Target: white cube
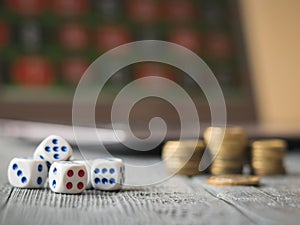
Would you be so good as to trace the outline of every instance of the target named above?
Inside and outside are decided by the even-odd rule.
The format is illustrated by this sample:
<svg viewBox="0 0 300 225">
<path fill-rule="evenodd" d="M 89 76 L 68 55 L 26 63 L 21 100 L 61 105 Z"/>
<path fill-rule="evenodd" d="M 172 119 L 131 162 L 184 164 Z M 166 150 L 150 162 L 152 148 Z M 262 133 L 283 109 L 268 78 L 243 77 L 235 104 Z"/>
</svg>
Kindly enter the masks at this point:
<svg viewBox="0 0 300 225">
<path fill-rule="evenodd" d="M 23 188 L 39 188 L 43 187 L 48 175 L 48 169 L 45 161 L 41 160 L 35 160 L 32 158 L 27 158 L 23 157 L 25 158 L 14 158 L 10 163 L 8 169 L 8 179 L 10 184 L 16 187 Z"/>
<path fill-rule="evenodd" d="M 121 189 L 122 186 L 125 181 L 125 168 L 123 160 L 122 160 L 118 158 L 106 158 L 104 159 L 98 159 L 94 160 L 92 165 L 91 172 L 91 181 L 92 185 L 95 189 L 106 190 L 117 190 Z"/>
<path fill-rule="evenodd" d="M 49 167 L 53 162 L 58 161 L 64 161 L 69 160 L 69 159 L 72 155 L 73 150 L 67 141 L 61 137 L 56 135 L 50 135 L 42 141 L 36 149 L 34 153 L 34 159 L 40 159 L 46 161 Z"/>
<path fill-rule="evenodd" d="M 93 161 L 94 160 L 76 160 L 72 162 L 74 162 L 81 163 L 85 165 L 87 172 L 87 184 L 85 189 L 91 189 L 92 187 L 91 180 L 90 175 L 91 177 L 91 168 Z"/>
<path fill-rule="evenodd" d="M 73 162 L 67 161 L 63 161 L 59 162 L 54 162 L 51 166 L 49 170 L 49 186 L 51 190 L 58 193 L 62 193 L 75 194 L 83 192 L 87 184 L 87 171 L 85 165 L 82 163 Z"/>
</svg>

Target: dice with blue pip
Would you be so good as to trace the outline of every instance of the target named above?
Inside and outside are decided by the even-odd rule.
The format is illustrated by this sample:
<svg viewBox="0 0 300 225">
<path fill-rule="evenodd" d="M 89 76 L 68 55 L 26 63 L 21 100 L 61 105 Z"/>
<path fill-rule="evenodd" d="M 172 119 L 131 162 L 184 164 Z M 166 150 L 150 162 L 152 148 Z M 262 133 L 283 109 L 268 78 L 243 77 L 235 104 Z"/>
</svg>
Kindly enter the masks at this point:
<svg viewBox="0 0 300 225">
<path fill-rule="evenodd" d="M 98 159 L 94 160 L 92 165 L 91 168 L 91 181 L 92 185 L 95 189 L 106 190 L 117 190 L 121 189 L 125 181 L 125 168 L 123 160 L 122 160 L 118 158 L 106 158 L 102 159 Z"/>
<path fill-rule="evenodd" d="M 44 184 L 46 181 L 48 173 L 48 169 L 45 161 L 43 160 L 36 160 L 32 158 L 28 158 L 24 157 L 25 158 L 16 158 L 12 159 L 9 165 L 8 170 L 8 177 L 9 183 L 13 186 L 21 188 L 41 188 L 45 185 Z"/>
<path fill-rule="evenodd" d="M 53 162 L 61 161 L 65 161 L 69 160 L 72 155 L 73 150 L 72 149 L 68 142 L 63 138 L 59 136 L 55 135 L 50 135 L 42 141 L 36 149 L 34 153 L 34 159 L 38 159 L 46 161 L 46 162 L 49 168 Z"/>
<path fill-rule="evenodd" d="M 41 142 L 35 150 L 33 158 L 14 158 L 10 163 L 8 169 L 8 178 L 11 185 L 15 187 L 24 188 L 38 188 L 45 187 L 46 180 L 48 180 L 49 187 L 53 192 L 60 193 L 73 194 L 82 193 L 84 190 L 94 188 L 100 190 L 117 190 L 121 189 L 125 181 L 125 166 L 123 160 L 118 158 L 102 158 L 94 160 L 79 160 L 75 161 L 72 157 L 73 150 L 68 142 L 60 136 L 54 135 L 50 135 Z"/>
</svg>

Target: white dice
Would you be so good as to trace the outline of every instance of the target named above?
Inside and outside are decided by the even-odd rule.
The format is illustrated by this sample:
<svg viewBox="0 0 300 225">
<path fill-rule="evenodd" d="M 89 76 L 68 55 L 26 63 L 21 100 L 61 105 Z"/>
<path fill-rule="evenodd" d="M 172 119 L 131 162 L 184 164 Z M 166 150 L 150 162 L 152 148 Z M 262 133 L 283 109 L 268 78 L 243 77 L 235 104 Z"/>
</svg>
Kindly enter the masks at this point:
<svg viewBox="0 0 300 225">
<path fill-rule="evenodd" d="M 53 162 L 58 161 L 63 161 L 68 160 L 71 156 L 73 151 L 71 147 L 67 141 L 61 137 L 56 135 L 50 135 L 42 141 L 36 149 L 34 153 L 34 159 L 38 159 L 45 160 L 49 167 Z"/>
<path fill-rule="evenodd" d="M 125 181 L 125 168 L 124 164 L 122 160 L 117 158 L 106 158 L 104 159 L 100 159 L 94 160 L 94 161 L 91 168 L 91 181 L 92 185 L 95 189 L 106 190 L 116 190 L 121 189 L 122 186 Z"/>
<path fill-rule="evenodd" d="M 48 170 L 47 166 L 45 161 L 41 160 L 35 160 L 32 158 L 14 158 L 10 163 L 8 169 L 8 177 L 9 183 L 13 186 L 21 188 L 42 188 L 47 178 Z"/>
<path fill-rule="evenodd" d="M 87 184 L 87 177 L 88 177 L 86 168 L 84 164 L 82 163 L 73 162 L 67 161 L 64 161 L 60 162 L 54 162 L 51 166 L 49 170 L 49 186 L 51 190 L 58 193 L 62 193 L 75 194 L 83 192 Z"/>
<path fill-rule="evenodd" d="M 69 143 L 61 137 L 56 135 L 50 135 L 41 142 L 35 150 L 33 158 L 14 158 L 10 163 L 7 171 L 9 182 L 12 186 L 23 188 L 39 188 L 44 187 L 47 180 L 52 191 L 58 193 L 75 194 L 83 192 L 84 190 L 93 188 L 101 190 L 117 190 L 121 189 L 125 181 L 125 169 L 124 162 L 118 158 L 107 158 L 92 160 L 79 160 L 73 161 L 72 156 L 73 151 Z"/>
<path fill-rule="evenodd" d="M 72 162 L 74 162 L 81 163 L 85 165 L 87 172 L 87 182 L 86 189 L 91 189 L 92 187 L 90 175 L 91 175 L 91 166 L 93 161 L 91 160 L 76 160 Z"/>
</svg>

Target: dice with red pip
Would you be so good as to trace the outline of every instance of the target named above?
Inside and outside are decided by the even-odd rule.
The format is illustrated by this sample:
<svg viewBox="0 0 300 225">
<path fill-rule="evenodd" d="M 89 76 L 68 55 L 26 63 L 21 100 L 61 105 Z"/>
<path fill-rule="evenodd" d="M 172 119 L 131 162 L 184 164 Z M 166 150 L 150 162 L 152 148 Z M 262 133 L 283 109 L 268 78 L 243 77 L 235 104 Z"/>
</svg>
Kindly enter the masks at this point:
<svg viewBox="0 0 300 225">
<path fill-rule="evenodd" d="M 60 162 L 54 162 L 51 166 L 49 170 L 49 186 L 52 191 L 59 193 L 75 194 L 83 192 L 85 190 L 87 183 L 88 175 L 87 173 L 86 166 L 82 163 L 67 161 L 64 161 Z"/>
</svg>

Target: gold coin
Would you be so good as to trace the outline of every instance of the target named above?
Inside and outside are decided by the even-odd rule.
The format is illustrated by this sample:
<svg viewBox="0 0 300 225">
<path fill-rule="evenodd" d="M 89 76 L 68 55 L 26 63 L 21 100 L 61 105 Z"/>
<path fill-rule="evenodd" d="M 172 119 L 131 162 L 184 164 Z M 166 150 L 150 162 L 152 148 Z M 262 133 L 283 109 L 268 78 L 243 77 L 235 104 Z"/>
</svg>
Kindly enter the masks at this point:
<svg viewBox="0 0 300 225">
<path fill-rule="evenodd" d="M 241 143 L 232 144 L 224 143 L 209 143 L 207 146 L 210 152 L 245 152 L 246 150 L 246 146 Z"/>
<path fill-rule="evenodd" d="M 279 166 L 277 167 L 268 167 L 262 168 L 252 167 L 252 169 L 254 172 L 258 172 L 273 173 L 282 173 L 280 172 L 285 171 L 285 168 L 283 166 Z"/>
<path fill-rule="evenodd" d="M 254 153 L 252 155 L 252 160 L 259 159 L 275 159 L 282 160 L 284 157 L 284 153 L 267 152 L 266 152 L 264 153 L 258 153 L 260 154 Z"/>
<path fill-rule="evenodd" d="M 214 142 L 214 141 L 218 143 L 220 142 L 232 140 L 233 141 L 237 141 L 237 140 L 241 142 L 246 143 L 246 135 L 244 131 L 241 127 L 226 127 L 228 128 L 220 127 L 209 127 L 205 130 L 204 135 L 204 139 L 206 143 Z"/>
<path fill-rule="evenodd" d="M 218 171 L 210 170 L 210 173 L 213 175 L 219 175 L 234 174 L 242 174 L 242 170 L 228 170 L 224 171 L 226 170 Z"/>
<path fill-rule="evenodd" d="M 281 163 L 272 163 L 274 164 L 270 163 L 253 163 L 250 165 L 254 168 L 267 168 L 265 169 L 271 168 L 269 169 L 273 168 L 284 167 L 284 165 L 281 161 Z"/>
<path fill-rule="evenodd" d="M 203 153 L 205 149 L 205 146 L 203 141 L 197 141 L 196 144 L 196 148 L 194 148 L 195 146 L 195 141 L 181 141 L 183 142 L 175 141 L 168 141 L 162 151 L 162 157 L 166 164 L 171 165 L 173 165 L 177 167 L 181 167 L 185 165 L 187 162 L 194 163 L 198 166 L 202 157 Z"/>
<path fill-rule="evenodd" d="M 268 171 L 272 172 L 272 171 L 276 172 L 277 171 L 281 171 L 284 167 L 283 165 L 279 165 L 277 166 L 272 166 L 266 167 L 260 166 L 262 167 L 256 166 L 251 166 L 252 169 L 258 171 Z"/>
<path fill-rule="evenodd" d="M 253 169 L 251 170 L 252 174 L 258 175 L 267 174 L 273 175 L 278 174 L 285 174 L 285 169 L 283 168 L 279 169 L 273 170 L 267 170 Z"/>
<path fill-rule="evenodd" d="M 210 154 L 212 157 L 213 158 L 218 158 L 216 157 L 225 158 L 239 158 L 244 154 L 240 153 L 236 153 L 224 152 L 210 152 Z"/>
<path fill-rule="evenodd" d="M 204 151 L 205 149 L 206 148 L 194 147 L 196 148 L 190 147 L 173 147 L 175 148 L 169 147 L 165 147 L 162 149 L 168 152 L 192 152 L 196 150 L 199 151 Z"/>
<path fill-rule="evenodd" d="M 261 176 L 265 176 L 278 175 L 282 175 L 286 174 L 286 171 L 284 170 L 280 170 L 282 171 L 275 171 L 277 172 L 273 171 L 272 172 L 266 171 L 253 171 L 253 172 L 252 174 Z"/>
<path fill-rule="evenodd" d="M 264 168 L 259 168 L 251 167 L 251 172 L 252 170 L 254 174 L 263 173 L 279 174 L 284 173 L 285 169 L 284 167 Z"/>
<path fill-rule="evenodd" d="M 192 166 L 194 167 L 188 167 L 190 166 L 184 167 L 182 167 L 170 166 L 165 167 L 173 170 L 180 170 L 178 169 L 183 170 L 191 170 L 196 171 L 197 170 L 198 171 L 199 170 L 197 165 L 197 167 Z"/>
<path fill-rule="evenodd" d="M 226 169 L 230 170 L 231 169 L 236 170 L 234 169 L 239 169 L 243 167 L 243 164 L 239 164 L 238 166 L 238 164 L 234 165 L 235 164 L 229 165 L 231 164 L 226 165 L 218 164 L 220 165 L 213 164 L 212 163 L 211 168 L 223 170 Z"/>
<path fill-rule="evenodd" d="M 211 167 L 210 170 L 211 173 L 216 175 L 221 174 L 241 174 L 242 172 L 242 168 L 221 168 Z"/>
<path fill-rule="evenodd" d="M 164 148 L 169 148 L 173 149 L 182 148 L 203 148 L 201 149 L 205 148 L 205 144 L 203 140 L 185 140 L 181 141 L 168 141 L 164 146 Z"/>
<path fill-rule="evenodd" d="M 185 169 L 171 168 L 167 168 L 167 170 L 171 173 L 179 174 L 184 175 L 191 176 L 200 174 L 202 173 L 198 170 L 194 169 L 195 170 L 191 169 Z"/>
<path fill-rule="evenodd" d="M 218 144 L 224 147 L 231 148 L 237 148 L 246 147 L 244 140 L 243 141 L 238 139 L 228 140 L 229 139 L 224 139 L 221 141 L 216 139 L 216 140 L 211 141 L 208 146 L 209 147 L 214 147 L 214 144 Z M 218 146 L 216 145 L 215 145 L 216 147 Z"/>
<path fill-rule="evenodd" d="M 245 149 L 245 145 L 242 143 L 235 141 L 237 142 L 229 142 L 231 143 L 225 142 L 221 143 L 215 142 L 213 142 L 206 146 L 208 147 L 208 148 L 213 150 L 218 149 L 216 150 L 223 149 L 234 151 L 238 151 L 242 149 Z M 218 144 L 220 145 L 217 145 Z"/>
<path fill-rule="evenodd" d="M 262 169 L 260 168 L 269 169 L 267 168 L 271 169 L 281 167 L 283 167 L 283 164 L 281 163 L 279 164 L 252 164 L 250 165 L 254 168 Z"/>
<path fill-rule="evenodd" d="M 234 157 L 225 156 L 221 155 L 217 155 L 214 159 L 213 161 L 220 162 L 222 162 L 227 163 L 225 162 L 232 163 L 236 163 L 243 162 L 244 160 L 244 156 Z"/>
<path fill-rule="evenodd" d="M 209 151 L 213 153 L 228 153 L 232 154 L 237 153 L 243 153 L 245 152 L 245 148 L 241 146 L 231 146 L 233 147 L 222 145 L 217 148 L 209 148 L 208 146 Z"/>
<path fill-rule="evenodd" d="M 286 173 L 286 171 L 285 170 L 281 170 L 283 171 L 272 172 L 256 171 L 251 174 L 253 174 L 259 176 L 272 176 L 281 175 L 285 175 Z"/>
<path fill-rule="evenodd" d="M 214 153 L 210 152 L 211 158 L 225 159 L 229 159 L 232 160 L 236 159 L 238 160 L 242 158 L 244 159 L 245 157 L 245 153 L 241 152 L 232 153 L 228 152 L 224 153 L 226 152 L 222 152 Z"/>
<path fill-rule="evenodd" d="M 244 168 L 243 167 L 242 165 L 230 166 L 217 166 L 213 165 L 209 168 L 211 168 L 211 171 L 216 171 L 214 172 L 221 171 L 226 171 L 228 173 L 231 171 L 240 171 Z"/>
<path fill-rule="evenodd" d="M 196 151 L 196 150 L 193 152 L 172 152 L 164 150 L 162 153 L 162 157 L 164 158 L 173 157 L 173 158 L 177 157 L 182 158 L 197 157 L 201 158 L 204 152 L 202 151 Z"/>
<path fill-rule="evenodd" d="M 194 164 L 199 164 L 201 160 L 199 159 L 200 160 L 196 159 L 198 160 L 193 159 L 187 160 L 175 158 L 167 158 L 169 159 L 164 159 L 164 163 L 169 164 L 187 164 L 185 163 Z"/>
<path fill-rule="evenodd" d="M 252 143 L 252 147 L 256 149 L 257 148 L 272 148 L 285 149 L 287 148 L 287 144 L 286 141 L 285 141 L 281 139 L 264 139 L 266 140 L 261 140 L 255 141 Z"/>
<path fill-rule="evenodd" d="M 229 163 L 231 162 L 223 162 L 215 161 L 217 162 L 212 162 L 212 164 L 211 165 L 215 167 L 221 167 L 234 168 L 238 167 L 243 166 L 244 163 L 242 162 L 232 163 L 234 162 Z"/>
<path fill-rule="evenodd" d="M 240 135 L 246 136 L 245 133 L 244 129 L 238 126 L 230 126 L 228 127 L 210 127 L 206 128 L 205 132 L 204 133 L 208 134 L 212 133 L 228 135 L 235 136 L 242 136 Z"/>
<path fill-rule="evenodd" d="M 170 165 L 183 165 L 188 164 L 193 165 L 191 164 L 199 165 L 200 161 L 201 160 L 181 160 L 177 158 L 173 158 L 171 159 L 169 158 L 168 160 L 164 160 L 164 163 Z"/>
<path fill-rule="evenodd" d="M 184 164 L 180 163 L 168 163 L 164 164 L 168 167 L 177 168 L 198 168 L 199 166 L 199 164 L 200 162 L 196 163 L 188 163 Z"/>
<path fill-rule="evenodd" d="M 191 150 L 187 149 L 182 151 L 178 150 L 174 151 L 167 149 L 163 149 L 162 153 L 162 157 L 164 158 L 175 157 L 188 158 L 193 157 L 197 157 L 201 158 L 204 152 L 204 150 L 192 149 Z"/>
<path fill-rule="evenodd" d="M 257 157 L 263 157 L 284 158 L 285 154 L 285 151 L 280 149 L 264 149 L 259 151 L 258 149 L 253 149 L 251 152 L 251 156 L 254 157 L 254 156 Z"/>
<path fill-rule="evenodd" d="M 162 157 L 165 158 L 189 158 L 194 157 L 192 158 L 196 157 L 201 158 L 203 154 L 203 152 L 197 152 L 185 154 L 183 153 L 180 154 L 176 153 L 172 153 L 174 154 L 167 152 L 162 152 Z"/>
<path fill-rule="evenodd" d="M 260 181 L 259 177 L 258 176 L 246 175 L 220 175 L 218 176 L 213 176 L 209 177 L 206 181 L 208 184 L 215 185 L 259 185 Z"/>
<path fill-rule="evenodd" d="M 232 168 L 228 167 L 212 167 L 214 166 L 210 167 L 210 171 L 213 172 L 219 173 L 220 172 L 229 174 L 231 172 L 235 172 L 233 173 L 240 172 L 242 169 L 242 167 L 235 167 L 237 168 L 231 167 Z"/>
<path fill-rule="evenodd" d="M 168 157 L 163 157 L 163 161 L 169 161 L 167 162 L 176 161 L 181 162 L 185 163 L 183 162 L 194 161 L 200 161 L 202 157 L 197 157 L 199 156 L 195 157 L 186 156 L 174 157 L 170 156 Z"/>
<path fill-rule="evenodd" d="M 283 161 L 287 145 L 285 141 L 280 139 L 270 139 L 268 140 L 264 140 L 254 141 L 252 144 L 251 158 L 251 162 L 250 162 L 253 174 L 264 176 L 271 175 L 284 174 L 285 172 L 284 161 Z"/>
<path fill-rule="evenodd" d="M 235 163 L 240 162 L 244 162 L 244 158 L 246 158 L 242 155 L 243 156 L 235 156 L 231 157 L 228 155 L 216 155 L 218 156 L 214 157 L 214 161 L 226 162 L 228 162 L 226 161 Z"/>
<path fill-rule="evenodd" d="M 262 164 L 266 163 L 264 164 L 278 164 L 283 162 L 283 159 L 269 158 L 261 158 L 255 157 L 257 158 L 252 158 L 252 163 Z"/>
<path fill-rule="evenodd" d="M 215 167 L 219 166 L 220 167 L 238 167 L 243 165 L 244 163 L 244 161 L 235 161 L 237 162 L 226 160 L 228 161 L 218 160 L 214 160 L 211 165 L 213 165 Z"/>
</svg>

